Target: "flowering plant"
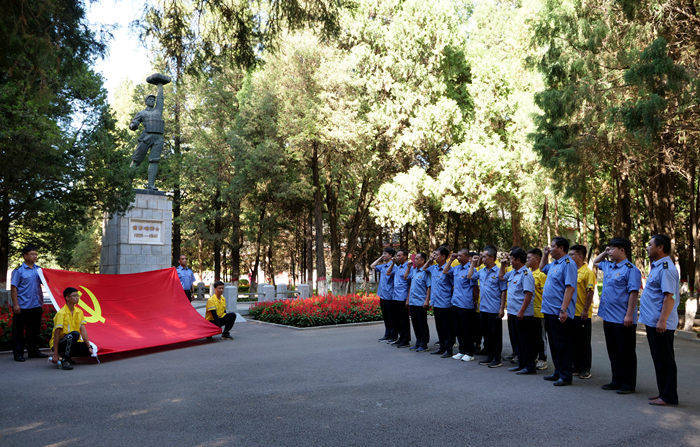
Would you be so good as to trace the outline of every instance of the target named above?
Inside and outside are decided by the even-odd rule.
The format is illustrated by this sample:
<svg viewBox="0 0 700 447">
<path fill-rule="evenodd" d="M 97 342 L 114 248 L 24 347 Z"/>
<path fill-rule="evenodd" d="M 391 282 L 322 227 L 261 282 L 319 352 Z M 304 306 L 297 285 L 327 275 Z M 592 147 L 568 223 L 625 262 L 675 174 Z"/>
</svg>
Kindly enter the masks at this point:
<svg viewBox="0 0 700 447">
<path fill-rule="evenodd" d="M 3 304 L 0 308 L 0 350 L 12 350 L 12 312 L 9 306 Z M 39 347 L 47 347 L 50 339 L 53 326 L 53 318 L 56 312 L 52 305 L 44 305 L 40 326 Z"/>
<path fill-rule="evenodd" d="M 362 295 L 354 294 L 339 296 L 330 294 L 304 299 L 282 300 L 255 303 L 250 309 L 250 315 L 257 320 L 299 327 L 307 327 L 382 320 L 382 316 L 378 296 L 374 294 L 366 294 Z"/>
</svg>

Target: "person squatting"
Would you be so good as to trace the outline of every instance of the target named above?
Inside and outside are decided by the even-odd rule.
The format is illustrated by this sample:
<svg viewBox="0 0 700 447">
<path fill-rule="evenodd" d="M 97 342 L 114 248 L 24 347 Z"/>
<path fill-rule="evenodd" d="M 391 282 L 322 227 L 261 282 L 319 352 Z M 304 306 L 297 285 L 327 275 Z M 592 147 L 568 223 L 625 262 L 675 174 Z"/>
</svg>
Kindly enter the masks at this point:
<svg viewBox="0 0 700 447">
<path fill-rule="evenodd" d="M 502 319 L 506 316 L 512 355 L 504 358 L 514 365 L 508 369 L 518 375 L 534 375 L 548 368 L 545 345 L 548 341 L 554 370 L 543 378 L 557 387 L 572 385 L 574 376 L 588 380 L 591 376 L 591 322 L 596 275 L 586 264 L 587 250 L 583 245 L 572 245 L 563 237 L 555 237 L 545 249 L 514 247 L 499 260 L 496 247 L 488 245 L 479 254 L 463 248 L 454 254 L 445 246 L 441 246 L 429 255 L 420 251 L 410 259 L 406 250 L 387 247 L 371 266 L 379 275 L 378 290 L 385 331 L 379 341 L 417 352 L 429 351 L 430 334 L 427 319 L 428 311 L 432 307 L 437 335 L 437 347 L 429 354 L 467 362 L 475 361 L 490 368 L 503 367 L 502 346 Z M 645 248 L 652 264 L 642 293 L 641 271 L 630 261 L 631 242 L 623 238 L 610 239 L 605 250 L 593 259 L 593 266 L 604 274 L 598 315 L 603 321 L 603 329 L 612 379 L 601 388 L 623 394 L 635 393 L 637 370 L 636 347 L 636 328 L 638 323 L 644 325 L 657 379 L 658 394 L 649 398 L 650 405 L 678 405 L 677 372 L 673 348 L 674 334 L 678 324 L 679 273 L 671 257 L 671 241 L 668 236 L 660 234 L 652 236 Z M 416 343 L 411 347 L 411 325 Z"/>
</svg>

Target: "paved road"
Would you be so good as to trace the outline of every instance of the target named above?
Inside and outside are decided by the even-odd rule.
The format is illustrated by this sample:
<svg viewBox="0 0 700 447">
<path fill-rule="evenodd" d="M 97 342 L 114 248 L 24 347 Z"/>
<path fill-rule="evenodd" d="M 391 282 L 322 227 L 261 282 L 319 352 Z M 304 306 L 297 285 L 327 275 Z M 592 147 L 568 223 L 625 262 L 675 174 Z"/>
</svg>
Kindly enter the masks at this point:
<svg viewBox="0 0 700 447">
<path fill-rule="evenodd" d="M 622 396 L 599 389 L 608 380 L 609 369 L 600 324 L 594 325 L 594 359 L 593 378 L 565 388 L 554 388 L 538 376 L 515 376 L 504 368 L 494 369 L 399 349 L 375 342 L 381 331 L 379 325 L 300 331 L 249 322 L 234 327 L 235 341 L 219 341 L 103 362 L 100 366 L 80 365 L 73 371 L 56 371 L 40 359 L 17 364 L 8 356 L 0 356 L 0 373 L 4 379 L 0 410 L 0 445 L 5 447 L 89 445 L 102 446 L 338 446 L 409 446 L 418 445 L 501 446 L 599 446 L 700 446 L 700 343 L 676 340 L 681 406 L 674 408 L 655 408 L 646 404 L 646 397 L 656 390 L 646 340 L 638 337 L 639 373 L 638 394 Z"/>
</svg>

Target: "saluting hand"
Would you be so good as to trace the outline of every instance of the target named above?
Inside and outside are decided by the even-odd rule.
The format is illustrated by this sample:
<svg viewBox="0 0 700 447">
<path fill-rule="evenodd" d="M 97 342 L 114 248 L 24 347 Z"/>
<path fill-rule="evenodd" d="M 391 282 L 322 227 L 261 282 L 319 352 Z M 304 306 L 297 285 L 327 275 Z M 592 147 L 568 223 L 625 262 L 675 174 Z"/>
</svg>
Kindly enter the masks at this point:
<svg viewBox="0 0 700 447">
<path fill-rule="evenodd" d="M 475 268 L 476 267 L 479 265 L 479 261 L 480 259 L 479 255 L 474 255 L 471 260 L 472 264 Z"/>
</svg>

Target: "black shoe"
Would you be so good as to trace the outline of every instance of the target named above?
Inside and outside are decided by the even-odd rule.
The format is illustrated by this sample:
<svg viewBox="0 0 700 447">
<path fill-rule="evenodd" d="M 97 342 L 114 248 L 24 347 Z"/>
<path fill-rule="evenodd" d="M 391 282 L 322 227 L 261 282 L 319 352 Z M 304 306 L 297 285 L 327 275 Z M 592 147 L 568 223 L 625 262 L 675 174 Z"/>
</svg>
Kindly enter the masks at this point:
<svg viewBox="0 0 700 447">
<path fill-rule="evenodd" d="M 489 369 L 490 368 L 495 368 L 503 366 L 503 365 L 502 361 L 498 360 L 495 360 L 488 364 Z"/>
<path fill-rule="evenodd" d="M 454 355 L 452 350 L 446 350 L 441 356 L 441 358 L 450 358 Z"/>
<path fill-rule="evenodd" d="M 487 366 L 493 361 L 490 359 L 486 359 L 478 362 L 479 365 Z"/>
<path fill-rule="evenodd" d="M 404 343 L 398 340 L 396 340 L 389 344 L 393 345 L 391 346 L 396 346 L 401 344 Z"/>
<path fill-rule="evenodd" d="M 67 360 L 64 359 L 61 364 L 61 369 L 64 370 L 72 370 L 73 368 L 71 361 Z"/>
<path fill-rule="evenodd" d="M 25 362 L 26 360 L 24 356 L 22 355 L 18 355 L 20 356 L 14 356 L 14 361 L 19 362 Z"/>
<path fill-rule="evenodd" d="M 518 358 L 519 357 L 515 356 L 511 359 L 510 358 L 510 363 L 513 364 L 518 364 L 519 362 Z"/>
<path fill-rule="evenodd" d="M 48 355 L 39 351 L 35 351 L 28 353 L 28 358 L 48 358 Z"/>
<path fill-rule="evenodd" d="M 406 348 L 410 347 L 410 343 L 403 342 L 403 343 L 396 344 L 396 347 L 399 348 Z"/>
<path fill-rule="evenodd" d="M 510 355 L 504 356 L 503 359 L 506 360 L 513 360 L 515 357 L 516 356 L 512 354 Z"/>
<path fill-rule="evenodd" d="M 229 334 L 231 333 L 226 332 L 222 334 L 222 339 L 228 339 L 232 340 L 234 338 Z"/>
<path fill-rule="evenodd" d="M 559 376 L 556 374 L 551 374 L 553 375 L 548 375 L 543 377 L 544 380 L 554 382 L 559 380 Z"/>
<path fill-rule="evenodd" d="M 443 350 L 439 350 L 441 349 L 434 351 L 429 354 L 434 355 L 441 355 L 445 353 L 447 351 Z"/>
<path fill-rule="evenodd" d="M 416 348 L 415 352 L 423 352 L 427 351 L 427 348 L 422 346 L 420 346 Z"/>
<path fill-rule="evenodd" d="M 417 345 L 415 345 L 411 347 L 410 346 L 409 350 L 414 351 L 415 351 L 421 346 Z"/>
<path fill-rule="evenodd" d="M 622 395 L 630 394 L 635 393 L 635 390 L 627 388 L 622 388 L 618 390 L 617 389 L 616 393 Z"/>
<path fill-rule="evenodd" d="M 376 341 L 381 342 L 388 340 L 388 337 L 384 336 L 385 337 L 380 338 Z"/>
<path fill-rule="evenodd" d="M 518 375 L 533 375 L 537 374 L 536 370 L 533 369 L 533 370 L 525 368 L 519 370 L 515 373 Z"/>
<path fill-rule="evenodd" d="M 394 344 L 397 340 L 397 338 L 387 338 L 385 342 L 388 344 Z"/>
<path fill-rule="evenodd" d="M 509 366 L 508 371 L 516 372 L 521 370 L 522 369 L 518 366 L 514 366 L 516 367 L 510 367 Z"/>
<path fill-rule="evenodd" d="M 620 390 L 621 388 L 621 386 L 617 384 L 612 383 L 608 383 L 608 384 L 603 385 L 600 387 L 604 390 Z"/>
<path fill-rule="evenodd" d="M 555 386 L 559 386 L 557 387 L 564 386 L 568 386 L 572 384 L 572 382 L 571 381 L 567 381 L 562 379 L 559 379 L 552 384 Z"/>
</svg>

